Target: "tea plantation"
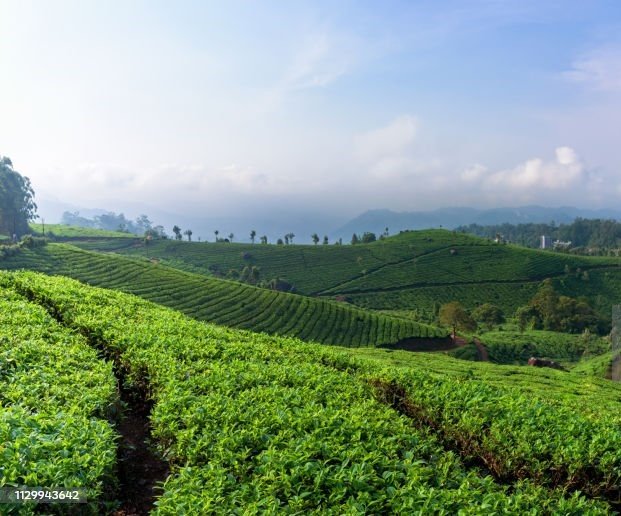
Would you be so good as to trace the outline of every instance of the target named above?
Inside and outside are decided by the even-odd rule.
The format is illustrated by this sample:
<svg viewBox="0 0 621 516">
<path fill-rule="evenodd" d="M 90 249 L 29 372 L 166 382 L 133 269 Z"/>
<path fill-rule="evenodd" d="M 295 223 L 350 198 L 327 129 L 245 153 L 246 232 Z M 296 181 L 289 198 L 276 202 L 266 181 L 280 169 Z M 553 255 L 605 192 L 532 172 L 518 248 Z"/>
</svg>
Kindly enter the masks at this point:
<svg viewBox="0 0 621 516">
<path fill-rule="evenodd" d="M 0 285 L 0 485 L 56 486 L 68 489 L 83 489 L 91 505 L 86 507 L 94 514 L 101 508 L 97 502 L 107 492 L 115 489 L 116 447 L 116 433 L 110 421 L 117 416 L 118 397 L 116 380 L 113 374 L 111 364 L 103 361 L 85 339 L 59 324 L 39 305 L 31 303 L 11 289 L 7 289 L 4 276 Z M 22 507 L 22 513 L 30 513 L 35 507 L 28 505 Z M 0 514 L 8 506 L 0 505 Z"/>
<path fill-rule="evenodd" d="M 181 271 L 142 259 L 134 259 L 86 251 L 62 244 L 49 244 L 32 250 L 25 249 L 0 261 L 0 267 L 7 269 L 30 269 L 72 277 L 90 284 L 132 293 L 180 311 L 195 318 L 234 327 L 275 334 L 296 336 L 304 340 L 347 346 L 372 346 L 396 342 L 402 339 L 414 337 L 432 338 L 446 337 L 447 332 L 434 327 L 361 309 L 331 300 L 308 297 L 264 289 L 237 282 L 218 279 Z"/>
<path fill-rule="evenodd" d="M 0 274 L 0 283 L 10 291 L 5 302 L 24 306 L 22 295 L 54 316 L 66 332 L 74 330 L 113 359 L 126 384 L 152 401 L 151 434 L 171 470 L 155 507 L 156 514 L 278 514 L 282 513 L 345 514 L 391 513 L 400 514 L 611 514 L 614 510 L 621 480 L 621 437 L 619 409 L 621 388 L 611 382 L 563 372 L 530 370 L 517 382 L 524 368 L 471 363 L 437 355 L 409 354 L 420 362 L 396 366 L 384 357 L 400 356 L 399 352 L 368 351 L 377 355 L 363 358 L 348 351 L 205 324 L 127 294 L 85 286 L 73 280 L 24 272 Z M 35 378 L 41 368 L 30 363 L 31 354 L 16 356 L 16 368 Z M 104 389 L 76 412 L 96 415 L 108 390 Z M 45 398 L 33 398 L 28 409 L 37 414 L 47 406 Z M 5 482 L 24 483 L 23 472 L 11 470 Z M 83 452 L 81 461 L 97 461 L 97 447 Z M 40 317 L 49 328 L 58 325 L 43 313 Z M 42 466 L 58 454 L 52 451 L 40 459 Z M 91 442 L 86 435 L 74 437 L 76 443 Z M 73 391 L 76 398 L 88 394 L 87 388 Z M 9 433 L 22 419 L 9 422 Z M 46 439 L 34 435 L 32 445 Z M 2 320 L 4 334 L 12 332 Z"/>
<path fill-rule="evenodd" d="M 115 239 L 74 243 L 89 249 L 155 257 L 177 268 L 209 275 L 250 266 L 259 267 L 263 278 L 284 278 L 303 294 L 343 299 L 361 307 L 381 310 L 404 309 L 432 310 L 435 304 L 458 300 L 470 308 L 485 302 L 495 303 L 509 314 L 530 299 L 543 279 L 553 278 L 558 292 L 575 297 L 585 295 L 597 310 L 607 314 L 612 304 L 621 302 L 621 262 L 619 258 L 577 256 L 495 243 L 485 239 L 445 230 L 426 230 L 407 232 L 368 244 L 348 245 L 275 245 L 154 241 L 146 245 L 141 241 L 122 241 Z"/>
</svg>

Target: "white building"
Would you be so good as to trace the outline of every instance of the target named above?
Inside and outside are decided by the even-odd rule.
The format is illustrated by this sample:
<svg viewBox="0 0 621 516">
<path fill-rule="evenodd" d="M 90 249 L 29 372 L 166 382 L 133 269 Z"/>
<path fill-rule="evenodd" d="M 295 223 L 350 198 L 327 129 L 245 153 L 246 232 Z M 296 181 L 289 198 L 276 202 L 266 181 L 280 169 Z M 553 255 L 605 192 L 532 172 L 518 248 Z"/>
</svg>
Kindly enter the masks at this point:
<svg viewBox="0 0 621 516">
<path fill-rule="evenodd" d="M 551 249 L 553 246 L 552 238 L 551 237 L 546 235 L 542 235 L 540 238 L 540 248 L 543 249 Z"/>
</svg>

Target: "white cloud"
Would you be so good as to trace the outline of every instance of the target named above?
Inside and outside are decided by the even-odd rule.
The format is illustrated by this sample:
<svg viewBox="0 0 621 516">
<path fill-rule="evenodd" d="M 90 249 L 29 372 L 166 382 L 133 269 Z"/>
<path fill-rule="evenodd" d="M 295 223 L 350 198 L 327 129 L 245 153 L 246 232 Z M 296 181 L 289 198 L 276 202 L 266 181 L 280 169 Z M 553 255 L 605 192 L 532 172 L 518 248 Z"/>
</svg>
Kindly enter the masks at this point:
<svg viewBox="0 0 621 516">
<path fill-rule="evenodd" d="M 464 170 L 461 174 L 461 179 L 466 182 L 475 182 L 482 178 L 488 171 L 487 167 L 480 164 L 474 164 Z"/>
<path fill-rule="evenodd" d="M 321 87 L 326 86 L 345 73 L 349 67 L 351 59 L 348 52 L 343 48 L 339 48 L 335 42 L 326 32 L 315 34 L 308 38 L 294 57 L 292 63 L 286 73 L 284 81 L 286 89 L 300 89 L 312 87 Z"/>
<path fill-rule="evenodd" d="M 584 84 L 589 88 L 600 91 L 621 92 L 621 45 L 608 45 L 579 56 L 572 64 L 572 69 L 564 73 L 564 76 L 571 81 Z"/>
<path fill-rule="evenodd" d="M 591 178 L 585 165 L 572 147 L 563 146 L 555 149 L 555 159 L 547 161 L 540 158 L 532 158 L 513 168 L 494 172 L 479 164 L 467 168 L 461 174 L 461 178 L 464 182 L 471 183 L 477 182 L 485 190 L 502 190 L 507 189 L 526 192 L 538 189 L 553 190 L 564 190 L 586 182 Z"/>
<path fill-rule="evenodd" d="M 398 117 L 386 126 L 366 132 L 355 137 L 355 155 L 362 162 L 370 164 L 392 161 L 402 163 L 405 158 L 411 155 L 412 145 L 415 141 L 418 130 L 418 125 L 417 121 L 413 116 L 407 115 L 403 115 Z"/>
</svg>

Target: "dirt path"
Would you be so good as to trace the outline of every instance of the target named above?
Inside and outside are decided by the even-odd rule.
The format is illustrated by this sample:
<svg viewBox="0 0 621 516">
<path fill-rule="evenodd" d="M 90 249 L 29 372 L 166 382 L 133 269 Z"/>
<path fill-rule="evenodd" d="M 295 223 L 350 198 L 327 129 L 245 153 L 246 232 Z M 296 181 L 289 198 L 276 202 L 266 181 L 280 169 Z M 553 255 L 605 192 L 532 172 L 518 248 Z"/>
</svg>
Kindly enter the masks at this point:
<svg viewBox="0 0 621 516">
<path fill-rule="evenodd" d="M 484 361 L 488 362 L 489 360 L 489 355 L 487 350 L 483 344 L 479 339 L 475 337 L 473 341 L 477 349 L 478 357 L 479 357 L 479 361 Z"/>
<path fill-rule="evenodd" d="M 149 514 L 153 508 L 156 497 L 161 493 L 158 484 L 167 478 L 169 471 L 168 464 L 153 451 L 150 441 L 150 430 L 149 417 L 151 406 L 145 402 L 144 396 L 132 391 L 121 389 L 121 398 L 126 407 L 121 421 L 116 427 L 121 437 L 117 451 L 119 489 L 117 497 L 121 505 L 119 509 L 112 514 L 116 516 L 140 516 Z"/>
</svg>

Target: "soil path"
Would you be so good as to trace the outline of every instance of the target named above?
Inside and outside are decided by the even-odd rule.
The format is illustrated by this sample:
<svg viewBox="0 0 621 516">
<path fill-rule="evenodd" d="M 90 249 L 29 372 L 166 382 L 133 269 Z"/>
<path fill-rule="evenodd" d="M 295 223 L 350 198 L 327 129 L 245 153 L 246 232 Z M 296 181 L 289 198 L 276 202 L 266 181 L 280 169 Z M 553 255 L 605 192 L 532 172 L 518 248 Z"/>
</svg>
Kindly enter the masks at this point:
<svg viewBox="0 0 621 516">
<path fill-rule="evenodd" d="M 489 355 L 487 350 L 483 344 L 479 339 L 475 337 L 473 341 L 477 349 L 478 357 L 479 357 L 479 361 L 484 361 L 488 362 L 489 360 Z"/>
<path fill-rule="evenodd" d="M 161 491 L 158 484 L 166 479 L 169 473 L 168 464 L 157 455 L 152 449 L 149 437 L 150 433 L 149 415 L 151 410 L 151 405 L 145 402 L 144 397 L 132 391 L 121 390 L 121 398 L 126 407 L 121 421 L 117 426 L 117 430 L 120 434 L 121 438 L 119 442 L 117 455 L 119 487 L 117 498 L 121 504 L 119 509 L 112 514 L 116 516 L 140 516 L 149 514 L 154 507 L 154 502 Z"/>
</svg>

